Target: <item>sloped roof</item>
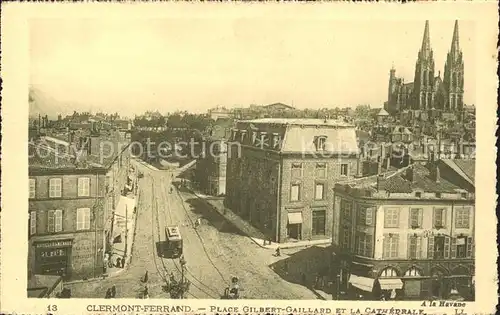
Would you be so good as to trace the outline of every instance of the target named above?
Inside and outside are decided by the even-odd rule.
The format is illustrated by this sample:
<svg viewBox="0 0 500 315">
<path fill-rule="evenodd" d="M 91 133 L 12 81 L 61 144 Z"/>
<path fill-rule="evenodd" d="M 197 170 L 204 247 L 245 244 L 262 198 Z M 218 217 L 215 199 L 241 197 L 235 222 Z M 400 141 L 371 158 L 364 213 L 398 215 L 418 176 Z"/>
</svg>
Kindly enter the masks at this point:
<svg viewBox="0 0 500 315">
<path fill-rule="evenodd" d="M 449 166 L 456 172 L 461 176 L 463 177 L 473 185 L 474 185 L 475 179 L 475 160 L 461 159 L 443 159 L 442 161 Z"/>
<path fill-rule="evenodd" d="M 378 112 L 377 116 L 389 116 L 389 113 L 383 108 Z"/>
<path fill-rule="evenodd" d="M 379 189 L 394 193 L 411 193 L 415 189 L 420 189 L 426 192 L 432 192 L 455 193 L 456 189 L 460 189 L 460 187 L 442 178 L 437 182 L 431 178 L 431 171 L 426 167 L 419 164 L 412 164 L 414 181 L 412 182 L 406 179 L 405 172 L 401 172 L 390 178 L 382 182 Z"/>
<path fill-rule="evenodd" d="M 340 154 L 355 154 L 359 153 L 359 150 L 356 137 L 356 133 L 354 128 L 333 128 L 329 127 L 325 128 L 293 126 L 289 126 L 284 137 L 281 151 L 286 152 L 317 153 L 316 147 L 314 142 L 317 137 L 324 136 L 326 137 L 325 144 L 325 152 Z"/>
<path fill-rule="evenodd" d="M 295 109 L 295 108 L 289 105 L 288 105 L 281 103 L 277 102 L 279 103 L 275 103 L 262 106 L 264 108 L 276 108 L 281 109 L 279 108 L 286 109 Z"/>
</svg>

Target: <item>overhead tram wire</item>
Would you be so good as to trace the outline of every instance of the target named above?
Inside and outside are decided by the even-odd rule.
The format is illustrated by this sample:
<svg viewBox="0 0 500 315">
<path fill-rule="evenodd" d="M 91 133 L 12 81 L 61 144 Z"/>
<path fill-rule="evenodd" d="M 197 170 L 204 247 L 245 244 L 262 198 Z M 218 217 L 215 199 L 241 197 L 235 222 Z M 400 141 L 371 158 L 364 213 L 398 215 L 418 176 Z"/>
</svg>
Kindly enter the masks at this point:
<svg viewBox="0 0 500 315">
<path fill-rule="evenodd" d="M 209 286 L 205 284 L 200 280 L 189 270 L 185 267 L 185 271 L 195 280 L 200 284 L 208 289 L 214 293 L 218 295 L 220 295 L 220 293 L 216 291 L 212 288 Z M 207 292 L 203 289 L 194 283 L 192 281 L 191 284 L 202 292 L 206 294 L 210 297 L 216 299 L 218 298 L 214 297 L 213 296 L 213 295 Z M 166 187 L 163 186 L 163 182 L 161 180 L 160 182 L 160 187 L 161 185 L 160 193 L 165 199 L 166 201 Z M 172 216 L 170 209 L 168 209 L 168 213 L 169 221 L 174 225 L 173 221 Z M 182 273 L 181 267 L 179 267 L 177 263 L 173 258 L 172 260 L 173 262 L 178 271 Z M 158 199 L 155 200 L 158 202 Z M 157 208 L 157 212 L 158 214 L 158 210 Z M 162 264 L 163 262 L 163 258 L 162 260 Z M 165 265 L 164 268 L 166 268 Z"/>
<path fill-rule="evenodd" d="M 224 282 L 224 283 L 228 283 L 228 282 L 212 260 L 209 255 L 203 240 L 201 236 L 197 230 L 195 228 L 195 232 L 198 237 L 199 238 L 202 245 L 202 247 L 208 259 L 214 268 L 218 273 Z M 192 225 L 194 225 L 193 221 L 190 216 L 188 211 L 185 205 L 185 202 L 180 193 L 179 190 L 176 189 L 177 196 L 180 198 L 182 206 L 188 218 Z"/>
<path fill-rule="evenodd" d="M 157 226 L 158 240 L 160 243 L 161 236 L 161 232 L 159 224 L 159 219 L 160 221 L 158 207 L 157 203 L 157 199 L 154 198 L 154 194 L 152 195 L 153 199 L 155 200 L 152 204 L 152 208 L 154 208 L 154 210 L 152 209 L 153 216 L 156 211 L 156 215 L 157 221 L 156 220 Z M 163 270 L 166 274 L 168 274 L 168 270 L 166 267 L 162 257 L 160 257 L 160 260 L 162 264 Z M 153 190 L 151 191 L 155 192 L 154 191 L 155 184 L 154 186 L 155 180 L 153 176 L 152 178 L 153 182 L 152 181 Z M 191 293 L 187 292 L 186 293 L 190 295 L 194 298 L 198 299 L 198 297 Z M 169 283 L 166 277 L 162 277 L 162 278 L 165 283 Z M 173 261 L 175 266 L 178 271 L 180 271 L 175 261 Z M 155 264 L 157 268 L 158 271 L 161 272 L 160 271 L 155 258 Z M 154 230 L 153 226 L 155 222 L 154 223 L 154 218 L 152 224 L 152 229 Z M 154 239 L 153 242 L 154 244 Z"/>
<path fill-rule="evenodd" d="M 154 213 L 155 213 L 153 208 L 155 207 L 154 194 L 152 194 L 151 212 L 151 216 L 152 242 L 152 249 L 153 259 L 157 272 L 162 280 L 166 283 L 167 281 L 166 277 L 164 276 L 159 267 L 156 260 L 157 253 L 155 239 L 154 224 L 155 226 Z M 153 176 L 151 176 L 152 182 L 152 192 L 154 192 L 154 180 Z"/>
</svg>

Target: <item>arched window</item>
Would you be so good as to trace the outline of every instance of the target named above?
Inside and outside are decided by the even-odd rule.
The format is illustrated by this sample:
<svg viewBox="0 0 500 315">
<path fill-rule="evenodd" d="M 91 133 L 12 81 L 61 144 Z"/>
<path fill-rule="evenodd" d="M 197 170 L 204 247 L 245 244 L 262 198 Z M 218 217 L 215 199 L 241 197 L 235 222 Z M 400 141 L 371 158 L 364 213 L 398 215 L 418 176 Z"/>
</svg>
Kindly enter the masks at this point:
<svg viewBox="0 0 500 315">
<path fill-rule="evenodd" d="M 406 271 L 405 274 L 406 277 L 418 277 L 422 276 L 422 274 L 419 269 L 415 268 L 416 267 L 412 267 Z"/>
<path fill-rule="evenodd" d="M 428 75 L 428 71 L 425 71 L 424 69 L 423 74 L 423 85 L 426 86 L 427 84 Z"/>
<path fill-rule="evenodd" d="M 398 273 L 397 270 L 391 267 L 388 267 L 383 270 L 380 275 L 380 278 L 387 278 L 398 277 Z"/>
<path fill-rule="evenodd" d="M 456 88 L 458 84 L 457 75 L 456 71 L 455 73 L 454 71 L 452 74 L 452 87 Z"/>
</svg>

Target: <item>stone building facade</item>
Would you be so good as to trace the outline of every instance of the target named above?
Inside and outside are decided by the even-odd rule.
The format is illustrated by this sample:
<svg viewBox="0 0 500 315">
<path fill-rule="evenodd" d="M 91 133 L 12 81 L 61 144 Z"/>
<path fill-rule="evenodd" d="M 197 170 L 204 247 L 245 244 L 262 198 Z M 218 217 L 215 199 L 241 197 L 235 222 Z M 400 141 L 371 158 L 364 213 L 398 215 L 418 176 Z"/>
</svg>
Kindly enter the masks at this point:
<svg viewBox="0 0 500 315">
<path fill-rule="evenodd" d="M 332 238 L 333 204 L 331 190 L 336 182 L 354 177 L 358 171 L 358 156 L 359 152 L 354 128 L 350 125 L 333 121 L 314 119 L 278 119 L 269 118 L 238 122 L 228 145 L 228 158 L 226 200 L 227 206 L 265 233 L 273 241 L 282 243 L 292 241 L 320 239 Z"/>
<path fill-rule="evenodd" d="M 127 177 L 130 157 L 126 142 L 117 141 L 117 138 L 95 137 L 91 139 L 77 139 L 72 143 L 48 137 L 43 137 L 29 144 L 29 193 L 28 224 L 29 228 L 28 273 L 29 278 L 36 274 L 41 275 L 60 275 L 67 279 L 86 279 L 100 276 L 103 272 L 103 259 L 106 248 L 106 222 L 111 209 L 115 193 L 120 194 L 123 189 L 124 179 Z M 104 146 L 96 144 L 98 140 L 107 141 Z M 114 174 L 112 180 L 109 174 Z"/>
<path fill-rule="evenodd" d="M 411 165 L 393 174 L 373 176 L 348 184 L 337 185 L 334 190 L 335 196 L 334 207 L 340 233 L 332 240 L 335 250 L 333 271 L 338 290 L 348 292 L 351 287 L 377 300 L 380 294 L 385 294 L 388 299 L 393 289 L 397 298 L 408 300 L 437 299 L 447 299 L 452 294 L 458 294 L 467 299 L 473 299 L 472 284 L 474 273 L 474 233 L 475 205 L 474 189 L 464 180 L 455 180 L 461 176 L 467 176 L 467 171 L 454 172 L 448 167 L 444 173 L 439 170 L 446 165 L 439 161 L 425 166 L 418 164 Z"/>
</svg>

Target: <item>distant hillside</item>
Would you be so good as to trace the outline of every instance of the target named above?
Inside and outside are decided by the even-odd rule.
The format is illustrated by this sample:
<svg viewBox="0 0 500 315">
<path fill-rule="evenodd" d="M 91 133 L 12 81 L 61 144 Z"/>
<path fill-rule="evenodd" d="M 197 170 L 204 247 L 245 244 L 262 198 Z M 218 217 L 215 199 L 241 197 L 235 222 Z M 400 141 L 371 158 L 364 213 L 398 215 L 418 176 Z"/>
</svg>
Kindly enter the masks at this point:
<svg viewBox="0 0 500 315">
<path fill-rule="evenodd" d="M 56 119 L 59 114 L 65 115 L 73 112 L 73 108 L 70 104 L 66 104 L 51 97 L 36 87 L 30 85 L 29 92 L 29 116 L 33 118 L 37 118 L 39 114 L 43 116 L 48 115 L 49 119 Z"/>
</svg>

